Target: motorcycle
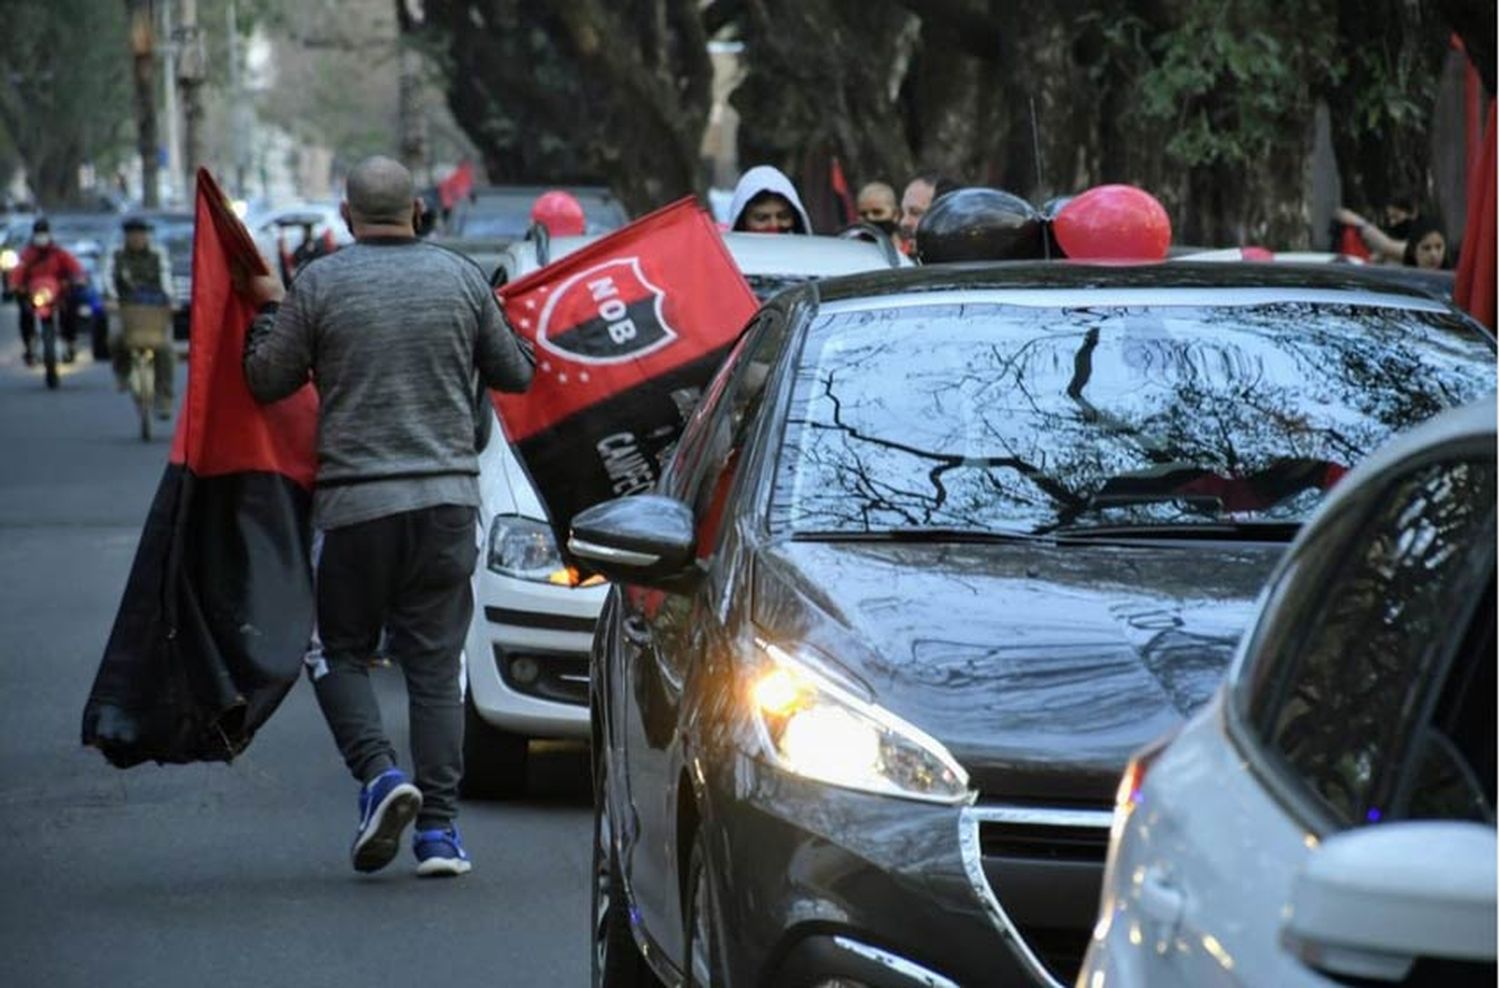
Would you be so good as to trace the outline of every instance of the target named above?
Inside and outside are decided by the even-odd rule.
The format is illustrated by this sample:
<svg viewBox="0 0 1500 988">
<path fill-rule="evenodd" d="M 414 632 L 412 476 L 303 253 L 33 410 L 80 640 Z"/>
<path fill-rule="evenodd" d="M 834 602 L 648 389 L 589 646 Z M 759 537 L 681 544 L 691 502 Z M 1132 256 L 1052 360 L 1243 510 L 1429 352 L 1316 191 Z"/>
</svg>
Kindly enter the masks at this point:
<svg viewBox="0 0 1500 988">
<path fill-rule="evenodd" d="M 67 294 L 58 280 L 50 276 L 39 276 L 32 279 L 28 287 L 31 308 L 35 317 L 37 331 L 41 339 L 46 385 L 49 389 L 55 389 L 60 385 L 58 342 L 61 307 L 69 303 Z"/>
</svg>

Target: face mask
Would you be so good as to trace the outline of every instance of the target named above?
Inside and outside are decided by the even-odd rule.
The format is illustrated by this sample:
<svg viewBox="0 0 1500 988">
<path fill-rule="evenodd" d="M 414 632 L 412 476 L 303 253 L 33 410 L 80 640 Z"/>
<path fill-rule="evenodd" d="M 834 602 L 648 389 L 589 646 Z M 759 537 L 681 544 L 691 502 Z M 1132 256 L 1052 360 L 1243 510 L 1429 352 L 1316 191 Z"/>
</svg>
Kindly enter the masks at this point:
<svg viewBox="0 0 1500 988">
<path fill-rule="evenodd" d="M 48 247 L 51 243 L 52 238 L 48 233 L 38 233 L 33 236 L 33 244 L 40 248 Z"/>
</svg>

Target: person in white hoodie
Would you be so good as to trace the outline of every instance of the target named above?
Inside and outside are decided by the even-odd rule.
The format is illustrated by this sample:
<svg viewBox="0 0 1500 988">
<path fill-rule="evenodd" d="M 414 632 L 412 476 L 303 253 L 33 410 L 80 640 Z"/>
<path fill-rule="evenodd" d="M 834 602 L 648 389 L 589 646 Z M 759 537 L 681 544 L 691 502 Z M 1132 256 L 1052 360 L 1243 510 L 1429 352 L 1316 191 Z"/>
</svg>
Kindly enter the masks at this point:
<svg viewBox="0 0 1500 988">
<path fill-rule="evenodd" d="M 776 167 L 761 165 L 750 169 L 741 178 L 736 187 L 729 212 L 731 230 L 744 232 L 809 234 L 813 231 L 808 216 L 790 179 Z"/>
</svg>

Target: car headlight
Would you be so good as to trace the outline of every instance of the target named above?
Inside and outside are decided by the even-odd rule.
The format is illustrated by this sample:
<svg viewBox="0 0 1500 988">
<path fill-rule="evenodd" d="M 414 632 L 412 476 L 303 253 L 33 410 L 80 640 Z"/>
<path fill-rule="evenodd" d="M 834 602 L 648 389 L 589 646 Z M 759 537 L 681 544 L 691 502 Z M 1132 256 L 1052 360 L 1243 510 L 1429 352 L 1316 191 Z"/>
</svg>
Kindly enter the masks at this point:
<svg viewBox="0 0 1500 988">
<path fill-rule="evenodd" d="M 19 262 L 19 255 L 15 250 L 7 248 L 0 251 L 0 271 L 8 271 L 16 267 Z"/>
<path fill-rule="evenodd" d="M 492 572 L 546 583 L 549 575 L 563 566 L 554 536 L 549 525 L 533 519 L 509 515 L 499 515 L 494 518 L 489 532 L 487 566 Z"/>
<path fill-rule="evenodd" d="M 748 698 L 763 755 L 788 772 L 832 785 L 884 795 L 947 804 L 971 802 L 967 773 L 937 740 L 888 711 L 861 698 L 783 648 L 763 641 L 756 642 L 760 662 L 750 677 Z"/>
</svg>

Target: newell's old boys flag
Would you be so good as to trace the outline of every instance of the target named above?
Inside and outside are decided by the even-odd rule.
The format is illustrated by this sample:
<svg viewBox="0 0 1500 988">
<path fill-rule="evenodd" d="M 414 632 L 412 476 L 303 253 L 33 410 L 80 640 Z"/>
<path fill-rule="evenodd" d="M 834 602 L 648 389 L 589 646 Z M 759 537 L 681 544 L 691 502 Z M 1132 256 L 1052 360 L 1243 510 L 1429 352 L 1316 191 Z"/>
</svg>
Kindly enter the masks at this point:
<svg viewBox="0 0 1500 988">
<path fill-rule="evenodd" d="M 316 397 L 310 386 L 278 405 L 262 408 L 251 398 L 241 370 L 243 341 L 254 314 L 251 304 L 234 290 L 232 273 L 266 273 L 265 265 L 208 171 L 198 171 L 191 309 L 191 363 L 186 397 L 166 470 L 148 514 L 117 616 L 83 717 L 82 738 L 122 769 L 147 760 L 174 762 L 228 760 L 242 750 L 295 681 L 314 622 L 310 558 L 310 499 L 315 470 Z"/>
<path fill-rule="evenodd" d="M 571 255 L 502 288 L 499 294 L 510 325 L 535 346 L 536 370 L 529 393 L 493 396 L 508 436 L 541 494 L 562 546 L 572 516 L 595 503 L 649 489 L 659 475 L 661 455 L 676 441 L 701 392 L 758 304 L 709 216 L 690 198 L 653 213 Z"/>
</svg>

